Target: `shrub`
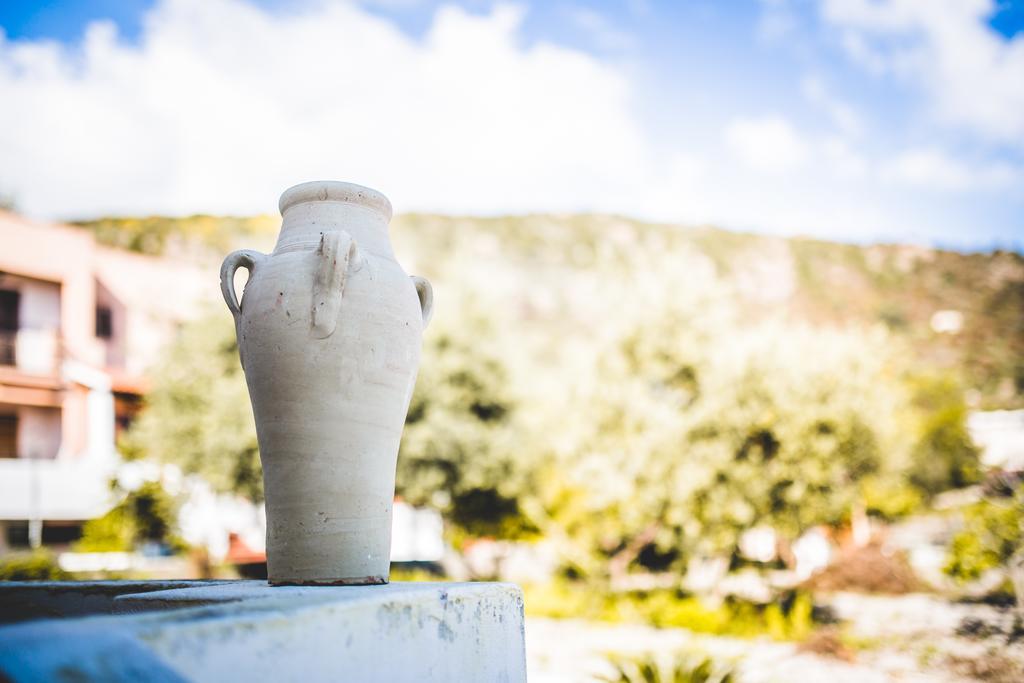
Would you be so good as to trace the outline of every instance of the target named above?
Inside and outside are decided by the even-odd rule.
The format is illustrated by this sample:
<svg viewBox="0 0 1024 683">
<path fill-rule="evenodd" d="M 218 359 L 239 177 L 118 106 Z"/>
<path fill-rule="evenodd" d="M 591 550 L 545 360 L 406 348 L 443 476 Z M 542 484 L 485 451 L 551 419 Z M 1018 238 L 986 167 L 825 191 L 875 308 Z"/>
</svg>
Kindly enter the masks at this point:
<svg viewBox="0 0 1024 683">
<path fill-rule="evenodd" d="M 28 555 L 18 555 L 9 557 L 0 561 L 0 581 L 55 581 L 68 580 L 71 576 L 59 567 L 55 557 L 47 551 L 40 550 Z"/>
<path fill-rule="evenodd" d="M 525 587 L 525 603 L 528 614 L 556 618 L 578 618 L 612 622 L 644 623 L 661 628 L 684 628 L 694 632 L 741 637 L 768 636 L 777 640 L 801 640 L 811 632 L 815 624 L 813 603 L 810 594 L 793 590 L 767 605 L 731 598 L 714 607 L 697 597 L 666 589 L 601 594 L 592 587 L 563 580 L 544 585 Z"/>
<path fill-rule="evenodd" d="M 136 490 L 128 493 L 122 501 L 102 517 L 88 521 L 83 528 L 83 536 L 75 545 L 76 550 L 86 552 L 127 552 L 146 541 L 161 543 L 176 551 L 185 550 L 185 545 L 175 532 L 176 520 L 176 507 L 173 498 L 156 482 L 146 482 Z"/>
<path fill-rule="evenodd" d="M 964 528 L 952 540 L 946 565 L 944 569 L 946 573 L 961 582 L 975 580 L 988 570 L 1006 565 L 1010 559 L 1022 546 L 1022 530 L 1024 526 L 1024 485 L 1018 484 L 1015 495 L 986 498 L 968 507 L 964 513 Z"/>
<path fill-rule="evenodd" d="M 968 409 L 959 386 L 949 377 L 919 379 L 913 403 L 926 415 L 920 426 L 920 436 L 913 450 L 910 480 L 927 498 L 951 489 L 965 487 L 979 482 L 981 478 L 980 451 L 973 441 L 967 426 Z"/>
<path fill-rule="evenodd" d="M 702 652 L 682 651 L 658 654 L 648 653 L 638 656 L 625 656 L 612 653 L 607 658 L 614 672 L 611 676 L 602 677 L 602 680 L 612 683 L 734 683 L 738 680 L 734 665 L 727 662 L 717 661 Z"/>
</svg>

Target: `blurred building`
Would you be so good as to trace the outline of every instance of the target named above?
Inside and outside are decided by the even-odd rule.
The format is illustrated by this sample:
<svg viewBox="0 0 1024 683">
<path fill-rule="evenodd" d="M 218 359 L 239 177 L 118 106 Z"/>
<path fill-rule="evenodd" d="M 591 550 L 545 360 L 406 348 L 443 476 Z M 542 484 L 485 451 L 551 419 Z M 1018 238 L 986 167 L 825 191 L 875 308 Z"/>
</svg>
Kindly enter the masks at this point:
<svg viewBox="0 0 1024 683">
<path fill-rule="evenodd" d="M 216 290 L 197 266 L 122 251 L 99 245 L 88 231 L 65 226 L 34 222 L 0 210 L 0 546 L 63 542 L 76 537 L 83 521 L 103 514 L 110 506 L 109 481 L 117 462 L 115 447 L 116 434 L 131 421 L 146 385 L 145 369 L 151 365 L 180 322 L 195 314 L 199 302 Z"/>
<path fill-rule="evenodd" d="M 978 411 L 971 414 L 968 419 L 968 427 L 972 438 L 982 449 L 982 461 L 988 467 L 994 467 L 1010 471 L 1024 471 L 1024 410 L 997 410 L 995 411 Z"/>
<path fill-rule="evenodd" d="M 403 501 L 396 499 L 393 507 L 391 553 L 392 562 L 440 562 L 445 555 L 446 547 L 443 538 L 443 521 L 441 515 L 435 510 L 423 508 L 416 508 Z"/>
</svg>

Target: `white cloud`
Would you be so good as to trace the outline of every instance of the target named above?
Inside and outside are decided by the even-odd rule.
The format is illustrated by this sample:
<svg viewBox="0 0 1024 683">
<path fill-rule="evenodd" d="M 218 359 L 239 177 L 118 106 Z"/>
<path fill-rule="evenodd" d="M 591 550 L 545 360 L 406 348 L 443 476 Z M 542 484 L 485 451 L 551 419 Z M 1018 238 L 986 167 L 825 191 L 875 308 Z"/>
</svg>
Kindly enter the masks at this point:
<svg viewBox="0 0 1024 683">
<path fill-rule="evenodd" d="M 936 120 L 971 130 L 988 140 L 1020 146 L 1024 144 L 1024 33 L 1007 41 L 985 26 L 985 19 L 996 9 L 992 0 L 824 0 L 821 13 L 826 21 L 840 29 L 843 43 L 851 57 L 875 73 L 892 73 L 922 87 L 930 99 L 930 111 Z"/>
<path fill-rule="evenodd" d="M 831 136 L 823 140 L 820 144 L 820 151 L 823 162 L 822 166 L 841 178 L 846 179 L 862 179 L 868 176 L 869 164 L 867 160 L 841 136 Z"/>
<path fill-rule="evenodd" d="M 801 82 L 801 91 L 804 96 L 811 104 L 825 112 L 836 126 L 843 134 L 854 137 L 858 137 L 863 133 L 864 127 L 861 117 L 853 107 L 830 91 L 820 79 L 812 76 L 805 76 Z"/>
<path fill-rule="evenodd" d="M 936 148 L 915 148 L 900 153 L 883 165 L 880 171 L 881 180 L 940 191 L 972 191 L 1001 190 L 1024 184 L 1024 172 L 1008 164 L 996 162 L 973 164 L 956 159 Z"/>
<path fill-rule="evenodd" d="M 640 102 L 625 69 L 582 51 L 522 39 L 523 10 L 499 5 L 481 16 L 453 7 L 440 8 L 422 38 L 409 37 L 388 20 L 352 3 L 314 1 L 277 16 L 240 0 L 161 0 L 145 18 L 142 36 L 131 44 L 119 40 L 112 24 L 93 23 L 82 45 L 0 40 L 0 194 L 11 194 L 26 212 L 42 217 L 205 212 L 244 214 L 275 211 L 277 195 L 292 183 L 319 178 L 354 180 L 385 191 L 398 209 L 485 214 L 539 211 L 608 211 L 667 221 L 714 223 L 735 228 L 849 238 L 907 233 L 912 224 L 950 226 L 957 220 L 911 204 L 908 190 L 897 201 L 878 193 L 881 167 L 887 181 L 912 187 L 1005 188 L 1014 168 L 976 163 L 953 172 L 929 161 L 898 159 L 882 167 L 865 159 L 869 135 L 857 136 L 858 114 L 821 84 L 805 83 L 804 95 L 831 119 L 834 130 L 810 134 L 794 125 L 787 112 L 744 119 L 721 103 L 710 123 L 683 107 L 672 111 L 671 131 L 646 128 L 638 113 L 662 101 Z"/>
<path fill-rule="evenodd" d="M 240 0 L 163 0 L 147 15 L 138 44 L 119 42 L 112 24 L 93 23 L 81 48 L 66 48 L 51 42 L 0 41 L 0 187 L 30 213 L 53 216 L 147 212 L 173 213 L 273 211 L 278 193 L 294 182 L 317 178 L 349 179 L 379 188 L 394 199 L 397 208 L 470 212 L 597 209 L 638 210 L 661 174 L 653 152 L 630 110 L 631 94 L 624 76 L 587 54 L 544 43 L 525 48 L 519 42 L 520 9 L 500 6 L 481 17 L 450 7 L 440 9 L 422 41 L 407 37 L 386 20 L 348 3 L 314 5 L 305 11 L 275 17 Z"/>
<path fill-rule="evenodd" d="M 576 6 L 566 9 L 568 18 L 574 25 L 585 33 L 600 47 L 607 50 L 617 51 L 629 48 L 634 45 L 633 37 L 628 33 L 618 28 L 604 15 L 590 8 Z"/>
<path fill-rule="evenodd" d="M 807 146 L 796 131 L 785 119 L 775 115 L 758 118 L 745 118 L 735 119 L 726 126 L 724 133 L 726 144 L 739 160 L 754 169 L 765 171 L 778 171 L 790 169 L 800 165 L 806 158 L 808 153 Z"/>
</svg>

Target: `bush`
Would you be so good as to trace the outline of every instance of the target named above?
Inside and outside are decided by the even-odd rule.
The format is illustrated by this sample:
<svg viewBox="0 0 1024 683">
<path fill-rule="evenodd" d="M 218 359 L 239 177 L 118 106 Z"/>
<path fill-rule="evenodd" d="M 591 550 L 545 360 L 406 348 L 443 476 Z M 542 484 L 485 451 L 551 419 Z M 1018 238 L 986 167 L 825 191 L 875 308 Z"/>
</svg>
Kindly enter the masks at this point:
<svg viewBox="0 0 1024 683">
<path fill-rule="evenodd" d="M 184 550 L 186 546 L 175 533 L 176 519 L 176 507 L 173 498 L 156 482 L 146 482 L 136 490 L 128 493 L 122 501 L 102 517 L 88 521 L 84 526 L 82 538 L 75 544 L 75 549 L 84 552 L 129 552 L 143 542 L 157 542 L 177 551 Z"/>
<path fill-rule="evenodd" d="M 976 580 L 987 571 L 1007 564 L 1012 556 L 1022 547 L 1024 523 L 1024 485 L 1018 484 L 1013 496 L 1003 496 L 986 498 L 968 507 L 964 512 L 964 528 L 953 538 L 949 551 L 948 560 L 944 569 L 947 574 L 961 582 Z"/>
<path fill-rule="evenodd" d="M 677 627 L 700 633 L 741 637 L 768 636 L 777 640 L 801 640 L 814 628 L 814 607 L 810 594 L 798 591 L 789 592 L 767 605 L 731 598 L 716 606 L 709 605 L 697 597 L 666 589 L 601 594 L 583 584 L 562 581 L 538 586 L 524 587 L 526 611 L 531 615 L 555 618 L 578 618 L 612 622 L 639 622 L 662 628 Z"/>
<path fill-rule="evenodd" d="M 672 653 L 649 653 L 639 656 L 625 656 L 613 653 L 608 656 L 608 660 L 615 673 L 601 678 L 610 683 L 734 683 L 738 680 L 734 666 L 730 663 L 715 660 L 703 653 L 697 652 L 683 651 Z"/>
<path fill-rule="evenodd" d="M 910 473 L 910 481 L 928 497 L 951 489 L 965 487 L 979 482 L 981 478 L 980 451 L 971 438 L 967 425 L 968 410 L 960 387 L 949 377 L 921 379 L 916 388 L 914 403 L 925 415 L 920 427 L 920 435 L 912 455 L 913 462 Z"/>
<path fill-rule="evenodd" d="M 0 561 L 0 581 L 55 581 L 68 580 L 71 576 L 59 567 L 55 557 L 47 551 L 39 550 L 27 555 L 12 556 Z"/>
</svg>

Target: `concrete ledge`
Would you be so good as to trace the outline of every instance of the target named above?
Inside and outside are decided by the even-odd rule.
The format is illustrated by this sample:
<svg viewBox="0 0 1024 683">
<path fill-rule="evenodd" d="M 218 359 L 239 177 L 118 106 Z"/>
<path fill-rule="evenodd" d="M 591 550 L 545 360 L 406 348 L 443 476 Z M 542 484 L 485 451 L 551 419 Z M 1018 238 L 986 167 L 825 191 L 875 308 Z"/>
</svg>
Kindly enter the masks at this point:
<svg viewBox="0 0 1024 683">
<path fill-rule="evenodd" d="M 123 595 L 203 586 L 210 587 L 232 582 L 222 581 L 96 581 L 74 582 L 27 582 L 0 582 L 0 624 L 52 617 L 74 617 L 117 613 L 116 600 Z"/>
<path fill-rule="evenodd" d="M 490 583 L 398 583 L 380 586 L 338 587 L 270 587 L 264 582 L 247 582 L 197 583 L 168 589 L 117 593 L 103 604 L 114 612 L 156 612 L 38 621 L 0 627 L 0 677 L 15 681 L 58 680 L 92 681 L 165 680 L 222 681 L 234 680 L 329 681 L 526 681 L 521 590 L 515 585 Z M 0 605 L 9 587 L 0 585 Z"/>
</svg>

